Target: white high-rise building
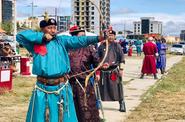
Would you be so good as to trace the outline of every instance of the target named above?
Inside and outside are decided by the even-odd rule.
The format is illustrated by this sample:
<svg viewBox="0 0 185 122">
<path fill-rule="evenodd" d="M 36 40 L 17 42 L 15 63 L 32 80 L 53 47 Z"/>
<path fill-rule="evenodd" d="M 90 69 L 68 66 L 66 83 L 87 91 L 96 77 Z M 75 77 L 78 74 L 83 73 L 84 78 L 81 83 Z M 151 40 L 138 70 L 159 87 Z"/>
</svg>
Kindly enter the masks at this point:
<svg viewBox="0 0 185 122">
<path fill-rule="evenodd" d="M 162 34 L 162 22 L 160 21 L 156 21 L 155 22 L 154 17 L 143 17 L 142 16 L 141 21 L 137 21 L 133 22 L 134 26 L 134 33 L 135 35 L 150 34 Z"/>
<path fill-rule="evenodd" d="M 75 24 L 85 29 L 90 32 L 95 32 L 93 33 L 99 34 L 100 28 L 102 28 L 102 21 L 100 14 L 98 10 L 99 9 L 103 15 L 103 19 L 106 27 L 108 27 L 110 24 L 110 0 L 93 0 L 93 3 L 87 0 L 72 0 L 72 20 L 74 20 Z"/>
<path fill-rule="evenodd" d="M 70 24 L 71 16 L 57 16 L 57 30 L 61 32 L 63 32 L 69 30 L 70 26 Z"/>
<path fill-rule="evenodd" d="M 106 28 L 107 27 L 110 25 L 110 0 L 100 0 L 100 6 L 103 18 L 103 20 Z M 102 26 L 102 25 L 101 24 L 101 26 Z"/>
</svg>

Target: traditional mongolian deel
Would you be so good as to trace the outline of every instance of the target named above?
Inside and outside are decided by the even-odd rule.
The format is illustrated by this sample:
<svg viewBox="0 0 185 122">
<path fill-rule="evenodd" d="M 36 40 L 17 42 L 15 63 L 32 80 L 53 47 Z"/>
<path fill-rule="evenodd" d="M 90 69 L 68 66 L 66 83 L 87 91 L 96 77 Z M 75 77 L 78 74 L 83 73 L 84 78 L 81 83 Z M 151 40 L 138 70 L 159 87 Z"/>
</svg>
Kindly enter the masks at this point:
<svg viewBox="0 0 185 122">
<path fill-rule="evenodd" d="M 120 80 L 119 72 L 118 68 L 119 64 L 125 61 L 124 59 L 124 55 L 120 45 L 117 43 L 112 43 L 109 45 L 109 49 L 107 59 L 106 57 L 105 62 L 107 62 L 111 65 L 110 66 L 108 69 L 104 70 L 102 68 L 101 73 L 101 80 L 99 84 L 100 89 L 101 97 L 103 101 L 119 101 L 123 100 L 123 90 L 121 93 L 119 89 L 120 85 L 122 88 L 122 84 Z M 105 45 L 103 44 L 98 48 L 98 52 L 100 59 L 104 56 L 105 50 Z"/>
<path fill-rule="evenodd" d="M 108 54 L 104 61 L 103 65 L 101 66 L 99 74 L 97 71 L 96 76 L 97 77 L 95 78 L 100 79 L 99 84 L 100 91 L 101 97 L 103 101 L 119 101 L 120 106 L 119 109 L 120 112 L 126 112 L 126 109 L 123 94 L 122 76 L 123 70 L 123 64 L 125 63 L 124 54 L 120 45 L 120 44 L 115 42 L 115 33 L 111 33 L 111 31 L 109 31 L 108 36 L 108 46 L 109 46 L 108 50 Z M 102 60 L 105 54 L 105 50 L 106 48 L 105 43 L 103 43 L 99 46 L 98 51 L 98 55 L 100 59 L 101 60 Z"/>
<path fill-rule="evenodd" d="M 160 56 L 158 56 L 157 55 L 156 64 L 156 68 L 159 69 L 161 68 L 161 63 Z M 161 47 L 161 42 L 162 41 L 158 40 L 157 39 L 156 44 L 158 52 L 159 55 L 160 55 Z"/>
<path fill-rule="evenodd" d="M 71 84 L 74 96 L 75 110 L 76 108 L 77 117 L 79 122 L 100 122 L 99 111 L 96 105 L 96 99 L 94 87 L 94 79 L 91 80 L 87 86 L 87 92 L 86 90 L 87 100 L 87 104 L 85 107 L 84 94 L 85 96 L 83 89 L 81 88 L 85 86 L 85 79 L 87 74 L 85 73 L 83 74 L 82 74 L 70 79 L 70 84 Z M 81 72 L 85 72 L 85 71 L 89 70 L 98 63 L 97 60 L 97 58 L 95 56 L 95 50 L 93 46 L 92 45 L 85 48 L 78 49 L 73 51 L 70 51 L 69 55 L 70 59 L 71 67 L 71 75 L 73 75 L 77 74 Z"/>
<path fill-rule="evenodd" d="M 32 53 L 33 57 L 33 68 L 32 73 L 37 75 L 37 82 L 31 98 L 30 104 L 28 112 L 26 122 L 43 122 L 47 121 L 54 122 L 60 121 L 67 122 L 77 122 L 76 111 L 75 113 L 72 91 L 71 87 L 66 78 L 65 75 L 70 72 L 70 64 L 68 54 L 68 49 L 74 49 L 86 46 L 90 44 L 98 42 L 98 37 L 79 37 L 59 36 L 55 36 L 51 41 L 47 41 L 43 40 L 44 33 L 40 32 L 36 32 L 31 30 L 27 30 L 17 34 L 17 41 L 22 45 L 30 52 Z M 42 45 L 41 50 L 36 49 L 35 45 Z"/>
<path fill-rule="evenodd" d="M 97 63 L 98 65 L 98 60 L 96 56 L 95 57 L 96 51 L 93 45 L 90 45 L 90 46 L 83 48 L 69 51 L 69 55 L 71 67 L 71 73 L 69 73 L 73 76 L 76 75 L 75 77 L 71 78 L 70 79 L 70 83 L 72 87 L 74 100 L 76 112 L 77 114 L 77 118 L 79 122 L 100 122 L 99 111 L 97 107 L 96 106 L 96 98 L 94 86 L 95 86 L 93 77 L 91 78 L 89 83 L 86 88 L 86 93 L 84 89 L 85 85 L 85 79 L 89 72 L 86 72 L 93 70 L 93 66 L 94 68 Z M 71 27 L 70 30 L 70 34 L 73 36 L 84 36 L 85 34 L 85 30 L 82 29 L 75 25 L 76 26 Z M 78 73 L 84 73 L 82 74 L 78 75 L 80 74 Z M 86 97 L 86 100 L 83 99 Z"/>
<path fill-rule="evenodd" d="M 128 43 L 125 38 L 124 40 L 120 42 L 120 44 L 125 55 L 127 53 L 128 51 L 127 47 Z"/>
<path fill-rule="evenodd" d="M 159 55 L 157 59 L 157 68 L 159 68 L 160 69 L 162 74 L 165 72 L 166 66 L 166 54 L 167 46 L 165 42 L 164 42 L 160 44 L 160 50 L 158 51 L 159 53 Z"/>
<path fill-rule="evenodd" d="M 141 55 L 141 51 L 142 51 L 141 47 L 142 43 L 141 40 L 138 40 L 135 42 L 137 54 L 138 56 Z"/>
<path fill-rule="evenodd" d="M 146 43 L 145 43 L 143 47 L 143 51 L 145 56 L 144 59 L 142 69 L 141 73 L 142 72 L 144 74 L 155 74 L 157 73 L 156 64 L 156 60 L 155 55 L 157 52 L 157 48 L 155 44 L 150 41 Z"/>
</svg>

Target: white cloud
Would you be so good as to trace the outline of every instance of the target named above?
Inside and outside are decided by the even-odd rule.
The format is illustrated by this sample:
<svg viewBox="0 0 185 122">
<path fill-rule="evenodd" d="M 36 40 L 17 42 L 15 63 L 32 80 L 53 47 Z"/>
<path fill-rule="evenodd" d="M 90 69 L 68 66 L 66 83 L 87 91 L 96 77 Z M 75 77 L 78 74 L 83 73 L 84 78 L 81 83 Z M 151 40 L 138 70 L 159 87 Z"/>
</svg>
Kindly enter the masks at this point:
<svg viewBox="0 0 185 122">
<path fill-rule="evenodd" d="M 43 1 L 39 0 L 35 0 L 35 4 L 40 6 L 41 7 L 50 7 L 63 8 L 67 8 L 71 7 L 71 0 L 41 0 Z"/>
<path fill-rule="evenodd" d="M 179 35 L 180 31 L 180 30 L 185 29 L 185 12 L 184 14 L 174 15 L 167 14 L 163 13 L 133 13 L 131 14 L 119 14 L 111 16 L 111 22 L 113 26 L 115 25 L 116 30 L 123 30 L 124 24 L 126 25 L 126 29 L 134 30 L 133 29 L 133 21 L 139 21 L 141 17 L 155 17 L 155 20 L 163 22 L 163 30 L 164 34 L 173 35 Z"/>
<path fill-rule="evenodd" d="M 27 16 L 28 18 L 29 14 L 28 13 L 24 13 L 20 12 L 18 14 L 17 12 L 17 17 L 20 18 Z"/>
<path fill-rule="evenodd" d="M 34 6 L 37 6 L 35 7 L 34 8 L 34 16 L 41 16 L 46 10 L 49 14 L 50 15 L 55 15 L 55 9 L 57 9 L 57 15 L 70 15 L 71 13 L 71 0 L 33 0 Z M 18 18 L 21 17 L 26 17 L 31 16 L 31 4 L 32 0 L 17 0 L 17 14 Z M 26 11 L 22 11 L 23 8 Z"/>
<path fill-rule="evenodd" d="M 123 8 L 119 9 L 121 8 L 111 11 L 111 14 L 114 15 L 119 15 L 130 14 L 135 13 L 137 12 L 131 9 L 125 8 Z"/>
</svg>

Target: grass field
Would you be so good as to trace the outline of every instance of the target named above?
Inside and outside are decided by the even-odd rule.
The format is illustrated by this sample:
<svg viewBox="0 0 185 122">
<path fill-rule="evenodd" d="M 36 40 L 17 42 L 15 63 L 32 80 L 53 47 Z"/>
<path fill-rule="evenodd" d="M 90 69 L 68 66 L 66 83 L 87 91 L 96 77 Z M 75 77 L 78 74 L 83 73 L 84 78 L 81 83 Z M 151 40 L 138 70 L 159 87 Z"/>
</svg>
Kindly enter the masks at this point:
<svg viewBox="0 0 185 122">
<path fill-rule="evenodd" d="M 153 87 L 144 95 L 143 96 L 143 101 L 131 114 L 127 119 L 126 122 L 166 122 L 164 121 L 174 122 L 181 121 L 179 122 L 185 121 L 185 72 L 185 57 L 182 62 L 178 64 L 170 70 L 167 76 L 163 77 L 163 79 L 157 82 L 157 86 Z M 145 96 L 147 94 L 151 94 L 149 95 Z"/>
<path fill-rule="evenodd" d="M 27 78 L 17 77 L 13 79 L 13 90 L 10 92 L 8 92 L 5 94 L 0 95 L 0 122 L 24 122 L 25 120 L 29 100 L 33 86 L 34 86 L 35 78 L 25 77 Z"/>
</svg>

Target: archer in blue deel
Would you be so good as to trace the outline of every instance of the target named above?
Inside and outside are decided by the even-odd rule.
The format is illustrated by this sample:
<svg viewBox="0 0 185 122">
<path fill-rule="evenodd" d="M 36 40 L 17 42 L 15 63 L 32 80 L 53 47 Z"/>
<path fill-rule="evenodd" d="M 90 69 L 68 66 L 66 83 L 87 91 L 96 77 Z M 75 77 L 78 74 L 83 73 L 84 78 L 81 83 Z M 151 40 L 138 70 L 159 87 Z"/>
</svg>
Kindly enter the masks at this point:
<svg viewBox="0 0 185 122">
<path fill-rule="evenodd" d="M 41 32 L 37 32 L 32 30 L 26 30 L 21 32 L 17 34 L 16 39 L 19 43 L 25 47 L 33 56 L 33 68 L 32 73 L 37 75 L 37 81 L 34 88 L 31 98 L 27 115 L 26 122 L 46 122 L 44 121 L 55 122 L 59 121 L 68 122 L 77 122 L 76 112 L 74 107 L 73 96 L 70 84 L 68 83 L 68 79 L 66 76 L 70 71 L 70 64 L 68 54 L 68 50 L 75 49 L 87 46 L 91 44 L 97 43 L 98 41 L 102 40 L 102 36 L 90 36 L 92 37 L 83 36 L 79 37 L 75 36 L 56 36 L 56 26 L 57 24 L 55 19 L 50 18 L 46 18 L 40 22 Z"/>
</svg>

